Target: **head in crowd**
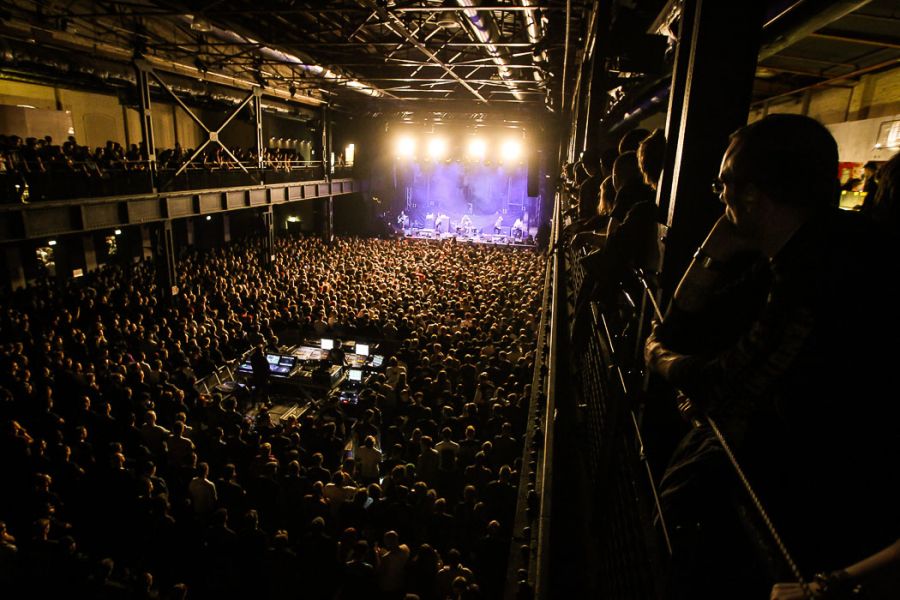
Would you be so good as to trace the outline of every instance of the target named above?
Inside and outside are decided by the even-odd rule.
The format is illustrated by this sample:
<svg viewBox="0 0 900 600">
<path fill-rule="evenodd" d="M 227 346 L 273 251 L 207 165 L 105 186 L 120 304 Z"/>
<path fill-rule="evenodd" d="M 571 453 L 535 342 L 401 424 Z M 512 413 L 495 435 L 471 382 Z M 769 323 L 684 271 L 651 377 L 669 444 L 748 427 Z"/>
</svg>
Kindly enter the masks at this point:
<svg viewBox="0 0 900 600">
<path fill-rule="evenodd" d="M 595 148 L 588 148 L 582 152 L 581 163 L 588 175 L 592 177 L 599 172 L 601 165 L 601 154 L 599 150 Z"/>
<path fill-rule="evenodd" d="M 618 155 L 617 147 L 610 147 L 601 152 L 601 172 L 603 177 L 610 177 L 612 174 L 613 165 Z"/>
<path fill-rule="evenodd" d="M 731 135 L 731 141 L 723 160 L 723 166 L 728 163 L 728 181 L 722 178 L 726 185 L 731 184 L 745 194 L 761 194 L 780 205 L 788 205 L 804 209 L 815 209 L 836 205 L 839 191 L 838 174 L 838 150 L 836 142 L 830 132 L 818 121 L 801 115 L 777 114 L 768 116 L 738 130 Z"/>
<path fill-rule="evenodd" d="M 598 199 L 597 212 L 599 216 L 609 216 L 612 212 L 615 205 L 615 189 L 612 176 L 607 176 L 601 183 Z"/>
<path fill-rule="evenodd" d="M 638 162 L 637 153 L 633 151 L 622 153 L 614 162 L 612 179 L 614 188 L 617 192 L 620 191 L 628 185 L 637 182 L 641 182 L 643 177 Z"/>
<path fill-rule="evenodd" d="M 636 152 L 641 142 L 650 132 L 645 129 L 638 128 L 630 131 L 623 135 L 618 146 L 618 151 L 620 155 L 629 152 Z"/>
<path fill-rule="evenodd" d="M 867 161 L 863 166 L 863 171 L 865 179 L 867 180 L 875 178 L 879 170 L 879 165 L 874 161 Z"/>
<path fill-rule="evenodd" d="M 641 142 L 637 151 L 637 156 L 640 170 L 643 175 L 644 182 L 655 190 L 658 184 L 663 168 L 665 153 L 666 140 L 662 130 L 656 129 Z"/>
</svg>

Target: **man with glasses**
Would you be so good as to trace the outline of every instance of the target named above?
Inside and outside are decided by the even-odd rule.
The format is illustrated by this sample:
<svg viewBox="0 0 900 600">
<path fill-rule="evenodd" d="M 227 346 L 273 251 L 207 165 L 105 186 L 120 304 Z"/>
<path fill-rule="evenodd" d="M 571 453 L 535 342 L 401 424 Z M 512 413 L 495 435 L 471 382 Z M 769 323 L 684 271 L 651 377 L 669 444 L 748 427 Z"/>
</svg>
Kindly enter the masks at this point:
<svg viewBox="0 0 900 600">
<path fill-rule="evenodd" d="M 750 506 L 702 414 L 712 416 L 730 441 L 775 524 L 804 573 L 833 569 L 882 548 L 898 538 L 897 495 L 890 490 L 898 468 L 897 402 L 883 393 L 890 388 L 898 329 L 893 298 L 884 292 L 888 274 L 897 270 L 891 246 L 862 216 L 836 209 L 838 148 L 829 131 L 813 119 L 796 115 L 772 115 L 734 132 L 713 186 L 726 210 L 711 230 L 684 275 L 665 318 L 645 343 L 647 366 L 687 396 L 696 426 L 681 440 L 661 482 L 663 513 L 674 533 L 675 555 L 692 559 L 677 561 L 672 597 L 723 597 L 721 586 L 744 580 L 748 596 L 776 578 L 784 580 L 784 564 L 752 565 L 752 553 L 734 542 L 743 537 L 741 522 L 731 507 L 735 502 Z"/>
</svg>

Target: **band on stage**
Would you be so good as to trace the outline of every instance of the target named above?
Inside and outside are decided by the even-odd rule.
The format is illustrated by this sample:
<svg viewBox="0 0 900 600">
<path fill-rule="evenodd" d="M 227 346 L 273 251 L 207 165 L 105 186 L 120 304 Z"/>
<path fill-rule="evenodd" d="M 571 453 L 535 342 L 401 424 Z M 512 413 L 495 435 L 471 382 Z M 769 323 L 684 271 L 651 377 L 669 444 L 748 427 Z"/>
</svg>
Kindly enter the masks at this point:
<svg viewBox="0 0 900 600">
<path fill-rule="evenodd" d="M 432 224 L 432 230 L 436 233 L 441 233 L 442 229 L 448 233 L 455 232 L 456 235 L 469 236 L 482 232 L 474 226 L 471 215 L 467 213 L 462 214 L 458 221 L 453 221 L 450 216 L 445 213 L 439 211 L 432 213 L 426 213 L 425 218 L 426 227 Z M 527 213 L 514 221 L 508 232 L 509 237 L 516 240 L 523 240 L 528 232 Z M 421 226 L 412 224 L 411 217 L 402 209 L 396 218 L 396 225 L 401 229 L 405 230 Z M 498 213 L 493 225 L 493 234 L 498 235 L 503 235 L 503 214 Z"/>
</svg>

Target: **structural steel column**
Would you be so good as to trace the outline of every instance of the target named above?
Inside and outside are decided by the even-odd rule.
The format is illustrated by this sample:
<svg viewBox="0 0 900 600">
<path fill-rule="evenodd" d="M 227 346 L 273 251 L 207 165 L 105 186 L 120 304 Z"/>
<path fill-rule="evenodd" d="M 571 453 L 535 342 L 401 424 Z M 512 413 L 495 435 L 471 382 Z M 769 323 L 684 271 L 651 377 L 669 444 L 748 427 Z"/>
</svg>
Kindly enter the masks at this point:
<svg viewBox="0 0 900 600">
<path fill-rule="evenodd" d="M 685 97 L 683 93 L 675 93 L 674 88 L 677 82 L 685 82 L 690 61 L 690 46 L 688 42 L 692 37 L 696 6 L 696 2 L 687 1 L 683 4 L 679 27 L 678 38 L 673 69 L 665 131 L 665 136 L 667 141 L 662 172 L 657 189 L 657 204 L 661 207 L 663 214 L 668 214 L 668 210 L 674 174 L 676 151 L 676 145 L 675 141 L 679 139 L 681 130 L 681 114 L 683 109 Z"/>
<path fill-rule="evenodd" d="M 143 60 L 135 60 L 136 79 L 140 104 L 139 110 L 141 123 L 142 142 L 144 146 L 153 192 L 157 191 L 158 187 L 157 174 L 157 166 L 155 150 L 155 140 L 151 112 L 151 99 L 149 81 L 150 76 L 149 67 Z"/>
<path fill-rule="evenodd" d="M 753 0 L 735 0 L 728 2 L 713 0 L 685 0 L 685 12 L 693 17 L 691 25 L 682 30 L 687 37 L 679 40 L 679 61 L 686 60 L 687 64 L 675 70 L 670 93 L 683 98 L 680 114 L 669 114 L 669 119 L 680 119 L 677 136 L 667 142 L 675 148 L 675 155 L 667 221 L 669 227 L 663 271 L 663 285 L 667 298 L 672 293 L 697 246 L 701 243 L 712 224 L 722 214 L 723 206 L 711 191 L 711 182 L 715 179 L 730 133 L 746 124 L 759 49 L 764 3 Z"/>
<path fill-rule="evenodd" d="M 273 205 L 269 205 L 262 214 L 264 230 L 263 265 L 270 266 L 274 263 L 275 253 L 274 222 Z"/>
<path fill-rule="evenodd" d="M 253 87 L 253 105 L 256 127 L 257 170 L 262 171 L 265 167 L 263 154 L 265 146 L 264 144 L 262 118 L 262 108 L 261 103 L 262 91 L 262 87 Z"/>
<path fill-rule="evenodd" d="M 21 250 L 18 246 L 12 245 L 6 245 L 3 250 L 6 279 L 10 289 L 14 291 L 24 288 L 26 284 Z"/>
<path fill-rule="evenodd" d="M 584 137 L 581 147 L 585 149 L 595 146 L 600 118 L 604 114 L 605 104 L 603 96 L 605 96 L 605 60 L 598 53 L 596 46 L 588 67 L 589 79 L 587 83 L 584 104 Z"/>
<path fill-rule="evenodd" d="M 332 173 L 331 170 L 331 129 L 329 121 L 330 119 L 330 112 L 327 104 L 322 105 L 322 157 L 325 175 L 324 176 L 327 181 L 330 181 Z"/>
<path fill-rule="evenodd" d="M 590 64 L 586 57 L 582 53 L 579 72 L 579 81 L 575 88 L 577 95 L 574 117 L 574 125 L 575 129 L 574 134 L 575 143 L 574 152 L 574 159 L 577 160 L 585 147 L 588 106 L 588 81 L 590 74 Z"/>
<path fill-rule="evenodd" d="M 334 238 L 333 215 L 334 215 L 333 202 L 333 196 L 329 195 L 325 200 L 324 209 L 323 239 L 329 244 L 331 244 Z"/>
<path fill-rule="evenodd" d="M 185 229 L 185 234 L 186 244 L 189 246 L 195 246 L 196 233 L 195 220 L 191 218 L 186 218 L 188 219 L 184 219 Z"/>
<path fill-rule="evenodd" d="M 137 239 L 138 244 L 136 256 L 138 261 L 151 260 L 154 258 L 154 250 L 153 243 L 151 239 L 151 234 L 150 225 L 144 224 L 139 226 L 139 231 L 140 235 Z"/>
<path fill-rule="evenodd" d="M 86 232 L 82 237 L 83 253 L 84 259 L 85 273 L 89 273 L 97 270 L 98 266 L 95 243 L 93 235 L 91 232 Z"/>
<path fill-rule="evenodd" d="M 606 68 L 609 49 L 609 31 L 611 27 L 612 11 L 613 2 L 601 2 L 598 7 L 596 28 L 593 33 L 595 37 L 590 69 L 591 73 L 588 89 L 584 147 L 589 148 L 597 145 L 601 129 L 601 121 L 607 109 L 609 97 L 607 93 L 609 86 L 608 72 Z"/>
<path fill-rule="evenodd" d="M 223 241 L 228 244 L 231 240 L 230 216 L 227 212 L 222 215 L 222 219 Z"/>
<path fill-rule="evenodd" d="M 172 225 L 172 221 L 168 219 L 156 225 L 154 233 L 156 237 L 154 251 L 158 285 L 162 300 L 168 300 L 179 293 L 177 286 L 178 282 L 175 261 L 174 239 Z"/>
</svg>

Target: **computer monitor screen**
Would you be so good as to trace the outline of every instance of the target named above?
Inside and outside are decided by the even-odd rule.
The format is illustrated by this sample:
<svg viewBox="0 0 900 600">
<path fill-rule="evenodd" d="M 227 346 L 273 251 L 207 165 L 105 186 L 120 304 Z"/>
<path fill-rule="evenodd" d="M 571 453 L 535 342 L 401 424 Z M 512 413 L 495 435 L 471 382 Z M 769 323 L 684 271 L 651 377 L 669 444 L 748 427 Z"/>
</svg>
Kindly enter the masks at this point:
<svg viewBox="0 0 900 600">
<path fill-rule="evenodd" d="M 350 381 L 357 382 L 362 382 L 362 370 L 358 369 L 350 369 L 348 377 Z"/>
<path fill-rule="evenodd" d="M 276 365 L 278 364 L 281 357 L 278 355 L 271 354 L 267 354 L 266 356 L 267 360 L 270 365 Z"/>
<path fill-rule="evenodd" d="M 376 368 L 382 366 L 384 358 L 384 356 L 380 355 L 374 355 L 372 359 L 372 366 Z"/>
<path fill-rule="evenodd" d="M 334 347 L 334 339 L 322 338 L 321 341 L 321 349 L 326 350 L 332 350 Z"/>
<path fill-rule="evenodd" d="M 357 343 L 356 346 L 356 354 L 367 356 L 369 355 L 369 344 Z"/>
</svg>

